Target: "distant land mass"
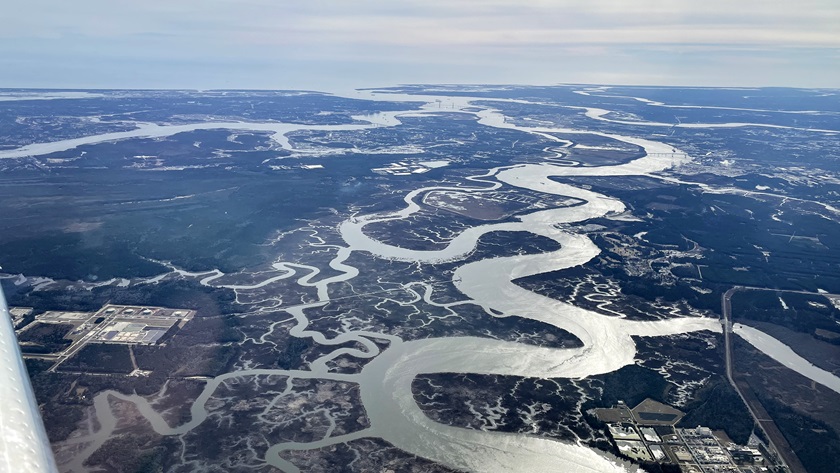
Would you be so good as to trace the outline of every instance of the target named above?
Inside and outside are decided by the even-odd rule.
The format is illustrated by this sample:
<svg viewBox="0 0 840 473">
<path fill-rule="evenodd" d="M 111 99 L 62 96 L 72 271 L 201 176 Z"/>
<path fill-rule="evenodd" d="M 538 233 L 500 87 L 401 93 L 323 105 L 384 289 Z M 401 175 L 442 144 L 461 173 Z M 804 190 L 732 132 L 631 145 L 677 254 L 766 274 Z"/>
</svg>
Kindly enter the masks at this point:
<svg viewBox="0 0 840 473">
<path fill-rule="evenodd" d="M 597 86 L 406 85 L 346 92 L 229 90 L 187 91 L 0 89 L 0 278 L 59 468 L 63 472 L 325 471 L 488 472 L 837 472 L 840 463 L 840 91 L 828 89 Z"/>
</svg>

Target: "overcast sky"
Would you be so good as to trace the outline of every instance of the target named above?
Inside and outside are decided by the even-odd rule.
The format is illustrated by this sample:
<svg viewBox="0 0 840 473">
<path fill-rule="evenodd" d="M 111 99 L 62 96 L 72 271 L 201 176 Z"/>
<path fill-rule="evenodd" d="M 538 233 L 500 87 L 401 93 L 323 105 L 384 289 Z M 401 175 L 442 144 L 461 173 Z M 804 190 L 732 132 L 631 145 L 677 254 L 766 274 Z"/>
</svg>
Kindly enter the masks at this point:
<svg viewBox="0 0 840 473">
<path fill-rule="evenodd" d="M 840 87 L 840 1 L 836 0 L 386 0 L 33 0 L 6 2 L 2 9 L 3 26 L 0 32 L 0 87 L 137 88 L 291 88 L 324 89 L 391 85 L 399 83 L 504 83 L 539 84 L 576 83 L 669 85 Z"/>
</svg>

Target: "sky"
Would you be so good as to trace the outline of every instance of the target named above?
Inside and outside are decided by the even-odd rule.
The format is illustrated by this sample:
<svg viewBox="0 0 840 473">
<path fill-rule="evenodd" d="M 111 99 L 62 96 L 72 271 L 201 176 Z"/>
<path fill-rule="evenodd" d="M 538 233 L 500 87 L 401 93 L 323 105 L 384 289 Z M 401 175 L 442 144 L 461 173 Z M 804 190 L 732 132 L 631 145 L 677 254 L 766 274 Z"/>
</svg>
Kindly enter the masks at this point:
<svg viewBox="0 0 840 473">
<path fill-rule="evenodd" d="M 0 87 L 63 88 L 234 88 L 330 90 L 414 83 L 528 84 L 545 85 L 565 83 L 696 86 L 779 86 L 840 88 L 840 0 L 301 0 L 31 0 L 15 2 L 4 0 L 0 36 Z"/>
</svg>

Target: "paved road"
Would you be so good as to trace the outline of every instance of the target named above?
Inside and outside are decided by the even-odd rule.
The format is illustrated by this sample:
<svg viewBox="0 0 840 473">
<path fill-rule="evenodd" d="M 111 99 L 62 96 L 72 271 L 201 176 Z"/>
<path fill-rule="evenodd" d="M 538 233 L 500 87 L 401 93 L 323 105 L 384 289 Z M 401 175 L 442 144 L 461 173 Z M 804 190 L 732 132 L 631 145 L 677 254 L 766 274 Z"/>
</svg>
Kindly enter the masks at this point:
<svg viewBox="0 0 840 473">
<path fill-rule="evenodd" d="M 808 473 L 794 452 L 787 440 L 778 428 L 776 424 L 752 391 L 748 383 L 733 370 L 732 341 L 731 298 L 735 292 L 745 290 L 757 290 L 787 292 L 809 294 L 818 294 L 805 291 L 785 290 L 779 290 L 754 287 L 736 286 L 726 291 L 722 296 L 722 319 L 725 348 L 726 375 L 730 383 L 744 402 L 755 421 L 764 432 L 769 441 L 771 449 L 776 451 L 792 473 Z"/>
<path fill-rule="evenodd" d="M 92 329 L 86 333 L 62 352 L 56 357 L 56 362 L 53 366 L 49 368 L 48 372 L 56 372 L 58 367 L 65 361 L 73 356 L 79 351 L 97 334 L 103 329 L 101 325 Z M 92 325 L 97 315 L 93 314 L 82 323 L 86 324 L 91 323 Z"/>
</svg>

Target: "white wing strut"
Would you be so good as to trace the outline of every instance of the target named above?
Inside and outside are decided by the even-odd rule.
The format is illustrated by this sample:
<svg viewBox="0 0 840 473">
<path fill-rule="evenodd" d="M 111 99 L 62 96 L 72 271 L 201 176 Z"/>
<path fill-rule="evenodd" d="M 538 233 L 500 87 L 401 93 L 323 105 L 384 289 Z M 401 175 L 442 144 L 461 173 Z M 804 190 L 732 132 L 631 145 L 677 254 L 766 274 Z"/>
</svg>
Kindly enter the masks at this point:
<svg viewBox="0 0 840 473">
<path fill-rule="evenodd" d="M 39 410 L 20 351 L 4 295 L 0 288 L 0 473 L 52 473 L 57 471 L 55 462 Z"/>
</svg>

